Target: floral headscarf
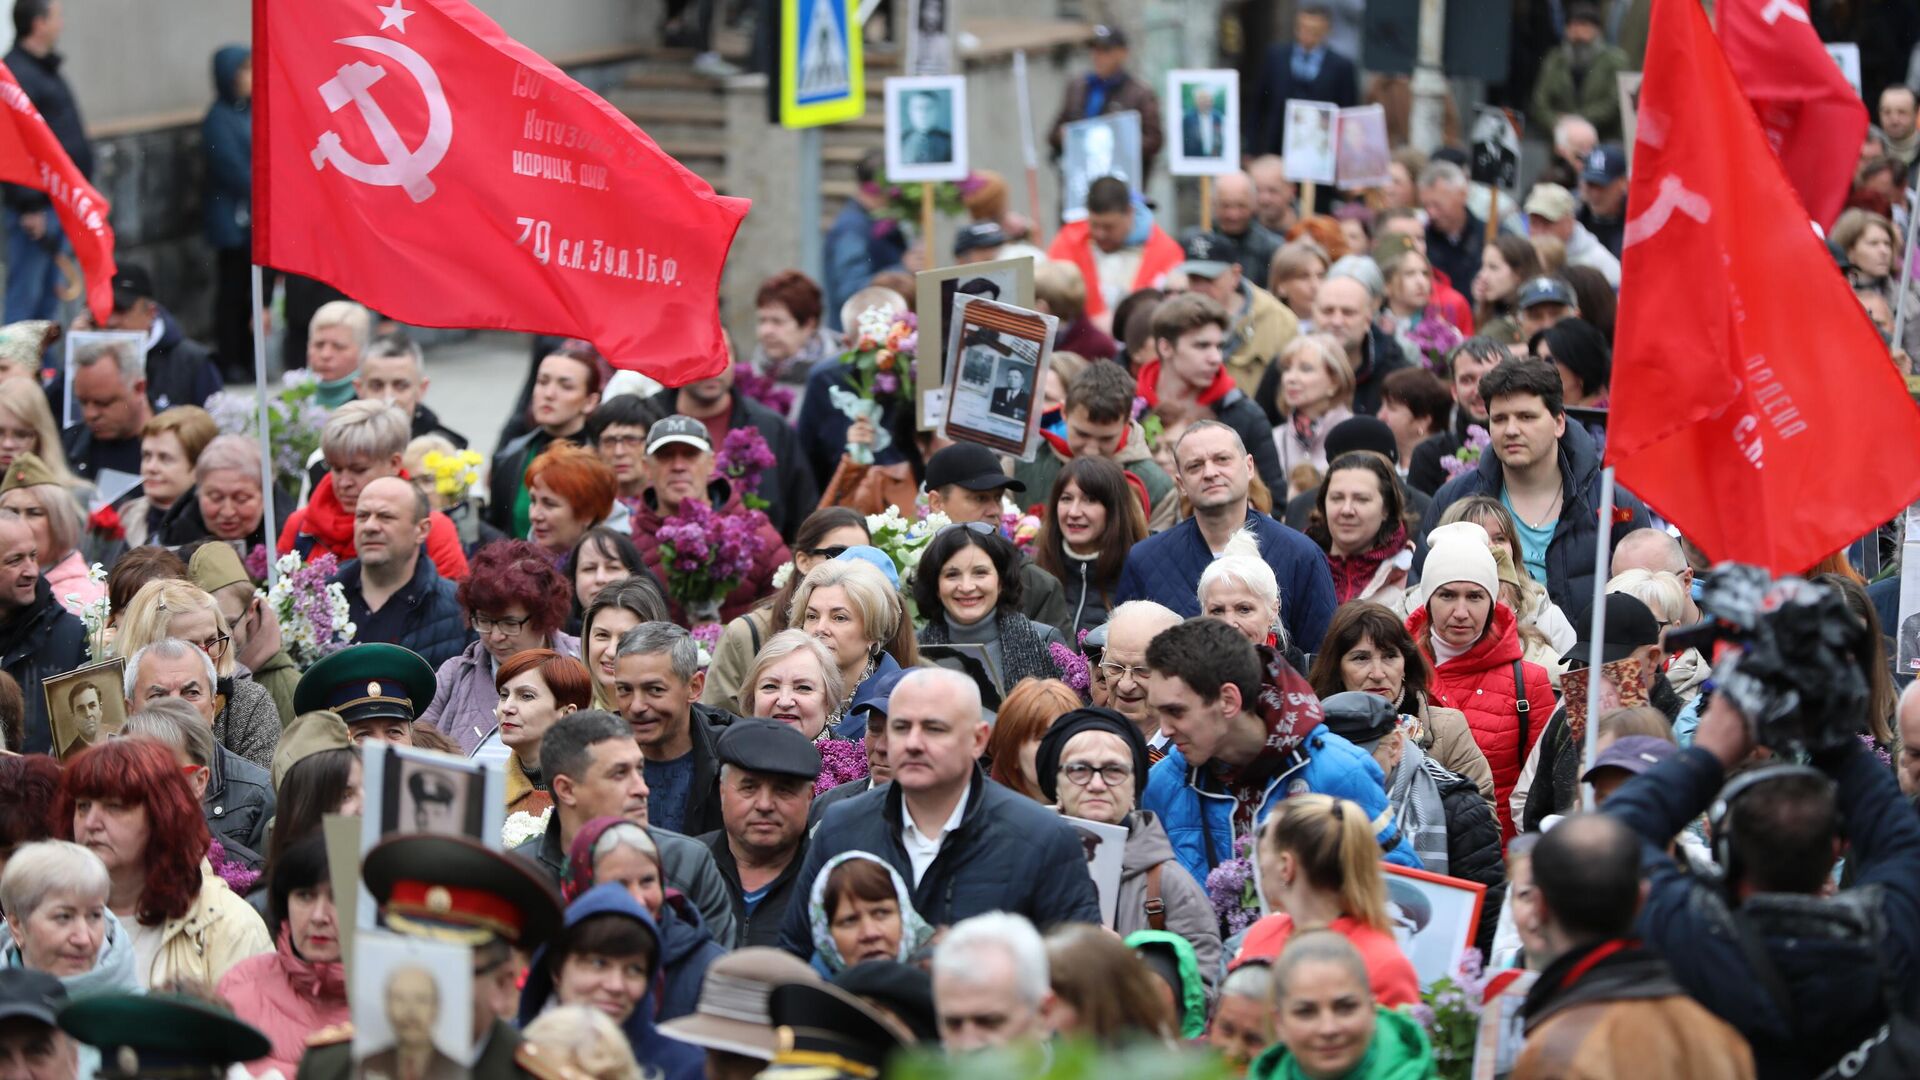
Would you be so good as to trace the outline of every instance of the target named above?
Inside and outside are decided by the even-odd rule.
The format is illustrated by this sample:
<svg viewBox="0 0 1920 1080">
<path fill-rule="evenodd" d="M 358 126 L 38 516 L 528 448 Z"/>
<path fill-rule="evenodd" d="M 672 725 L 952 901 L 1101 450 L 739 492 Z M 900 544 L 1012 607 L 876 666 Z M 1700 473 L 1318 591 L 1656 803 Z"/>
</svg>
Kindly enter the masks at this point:
<svg viewBox="0 0 1920 1080">
<path fill-rule="evenodd" d="M 863 851 L 851 851 L 832 857 L 822 866 L 811 887 L 808 914 L 816 955 L 825 965 L 830 973 L 837 973 L 848 966 L 833 939 L 826 903 L 827 884 L 834 870 L 844 863 L 858 859 L 872 861 L 886 870 L 893 885 L 900 911 L 902 933 L 896 960 L 905 963 L 925 946 L 932 936 L 933 928 L 915 911 L 909 888 L 896 870 L 882 859 Z"/>
<path fill-rule="evenodd" d="M 595 884 L 595 870 L 592 853 L 599 840 L 610 829 L 621 824 L 634 824 L 623 817 L 605 816 L 591 819 L 577 834 L 569 848 L 567 861 L 562 874 L 562 896 L 565 903 L 570 904 Z M 656 850 L 655 861 L 660 862 Z M 662 875 L 664 885 L 664 867 Z"/>
</svg>

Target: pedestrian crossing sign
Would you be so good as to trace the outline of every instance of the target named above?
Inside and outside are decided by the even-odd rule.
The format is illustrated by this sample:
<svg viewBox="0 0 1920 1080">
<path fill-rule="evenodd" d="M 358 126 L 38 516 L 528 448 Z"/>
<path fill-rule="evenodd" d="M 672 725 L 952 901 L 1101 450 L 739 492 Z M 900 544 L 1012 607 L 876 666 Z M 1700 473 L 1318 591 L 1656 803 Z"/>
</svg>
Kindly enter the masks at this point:
<svg viewBox="0 0 1920 1080">
<path fill-rule="evenodd" d="M 781 0 L 780 121 L 786 127 L 818 126 L 856 118 L 864 114 L 866 99 L 861 36 L 858 23 L 858 0 Z"/>
</svg>

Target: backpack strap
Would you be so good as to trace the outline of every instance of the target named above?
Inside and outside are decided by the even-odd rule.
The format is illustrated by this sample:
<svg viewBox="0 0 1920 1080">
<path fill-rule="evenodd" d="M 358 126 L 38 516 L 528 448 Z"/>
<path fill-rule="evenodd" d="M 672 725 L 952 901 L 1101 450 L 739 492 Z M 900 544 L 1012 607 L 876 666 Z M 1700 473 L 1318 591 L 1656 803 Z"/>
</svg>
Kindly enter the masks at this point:
<svg viewBox="0 0 1920 1080">
<path fill-rule="evenodd" d="M 1143 906 L 1150 928 L 1156 931 L 1164 931 L 1166 927 L 1165 905 L 1161 890 L 1161 877 L 1164 864 L 1157 863 L 1147 869 L 1145 874 L 1146 896 Z"/>
<path fill-rule="evenodd" d="M 1529 749 L 1530 717 L 1531 706 L 1526 694 L 1521 660 L 1517 659 L 1512 662 L 1512 675 L 1514 683 L 1516 700 L 1516 710 L 1519 726 L 1518 754 L 1520 766 L 1524 768 Z"/>
</svg>

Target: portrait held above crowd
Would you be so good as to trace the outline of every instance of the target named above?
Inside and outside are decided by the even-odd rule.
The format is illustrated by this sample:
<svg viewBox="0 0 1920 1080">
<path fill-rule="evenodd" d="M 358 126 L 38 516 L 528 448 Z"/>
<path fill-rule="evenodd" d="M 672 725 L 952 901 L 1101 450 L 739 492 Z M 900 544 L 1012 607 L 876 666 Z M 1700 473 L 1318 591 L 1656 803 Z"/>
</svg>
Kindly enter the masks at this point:
<svg viewBox="0 0 1920 1080">
<path fill-rule="evenodd" d="M 1806 0 L 1517 0 L 1508 20 L 1449 5 L 1444 28 L 1367 1 L 1103 6 L 1047 5 L 1004 19 L 951 0 L 668 2 L 565 72 L 463 0 L 254 3 L 250 45 L 212 51 L 213 104 L 176 146 L 106 110 L 102 14 L 58 0 L 13 0 L 0 112 L 0 1080 L 958 1080 L 981 1077 L 1351 1080 L 1920 1076 L 1920 372 L 1918 15 L 1901 4 Z M 142 92 L 162 103 L 180 57 L 161 49 Z M 756 86 L 769 113 L 687 103 Z M 554 8 L 554 43 L 601 16 Z M 204 0 L 174 0 L 195 34 Z"/>
</svg>

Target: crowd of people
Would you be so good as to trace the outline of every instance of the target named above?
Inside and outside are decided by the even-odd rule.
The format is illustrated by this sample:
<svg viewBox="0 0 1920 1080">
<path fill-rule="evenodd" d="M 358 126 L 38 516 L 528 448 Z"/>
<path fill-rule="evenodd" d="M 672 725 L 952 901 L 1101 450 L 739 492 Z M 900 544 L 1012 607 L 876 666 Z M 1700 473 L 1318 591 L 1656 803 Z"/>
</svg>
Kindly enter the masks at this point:
<svg viewBox="0 0 1920 1080">
<path fill-rule="evenodd" d="M 107 328 L 143 332 L 148 345 L 89 344 L 64 376 L 46 361 L 62 335 L 14 232 L 39 244 L 53 219 L 8 195 L 7 318 L 0 355 L 0 1065 L 38 1080 L 234 1067 L 251 1076 L 665 1080 L 889 1076 L 903 1053 L 1009 1052 L 1027 1068 L 1069 1039 L 1118 1055 L 1147 1044 L 1261 1079 L 1376 1080 L 1467 1074 L 1438 1008 L 1470 983 L 1505 1076 L 1802 1077 L 1910 1040 L 1920 939 L 1920 691 L 1900 691 L 1891 659 L 1898 576 L 1870 583 L 1840 551 L 1807 574 L 1845 605 L 1833 626 L 1867 702 L 1846 743 L 1791 761 L 1711 678 L 1716 657 L 1670 636 L 1701 621 L 1707 556 L 1624 489 L 1602 517 L 1601 475 L 1628 184 L 1617 96 L 1620 22 L 1573 2 L 1531 93 L 1552 157 L 1521 199 L 1494 202 L 1459 149 L 1395 148 L 1389 185 L 1304 203 L 1279 156 L 1286 98 L 1357 101 L 1361 76 L 1332 10 L 1303 5 L 1248 95 L 1248 162 L 1211 185 L 1210 228 L 1169 235 L 1135 183 L 1101 176 L 1046 249 L 996 177 L 969 191 L 955 263 L 1031 257 L 1036 304 L 1060 329 L 1034 392 L 1036 438 L 1019 455 L 922 429 L 913 399 L 856 411 L 852 357 L 875 326 L 913 325 L 922 252 L 877 213 L 884 160 L 861 161 L 862 190 L 827 230 L 824 279 L 783 269 L 757 287 L 754 337 L 715 377 L 671 388 L 621 369 L 587 342 L 541 339 L 489 462 L 431 408 L 425 354 L 405 329 L 315 283 L 288 284 L 320 427 L 298 474 L 263 482 L 261 441 L 221 430 L 208 401 L 250 346 L 243 307 L 225 306 L 214 350 L 187 337 L 146 269 L 121 265 Z M 1913 347 L 1892 337 L 1916 148 L 1914 92 L 1888 85 L 1830 248 L 1902 370 Z M 401 968 L 372 990 L 346 976 L 369 896 L 385 932 L 470 947 L 471 1029 L 450 1049 L 430 1033 L 445 986 Z M 1055 125 L 1122 109 L 1141 111 L 1149 166 L 1161 139 L 1154 90 L 1129 71 L 1126 35 L 1101 31 Z M 11 66 L 62 136 L 80 131 L 58 67 L 59 0 L 19 0 Z M 208 171 L 224 288 L 245 265 L 245 161 Z M 216 159 L 246 135 L 247 52 L 222 50 L 206 134 Z M 344 868 L 328 820 L 375 818 L 384 836 Z M 334 571 L 290 598 L 272 580 L 330 557 Z M 1471 893 L 1466 912 L 1437 913 L 1421 881 Z M 1462 938 L 1437 970 L 1415 963 L 1447 932 Z M 366 1047 L 364 1018 L 385 1012 L 393 1045 Z M 459 790 L 460 767 L 500 782 Z"/>
</svg>

